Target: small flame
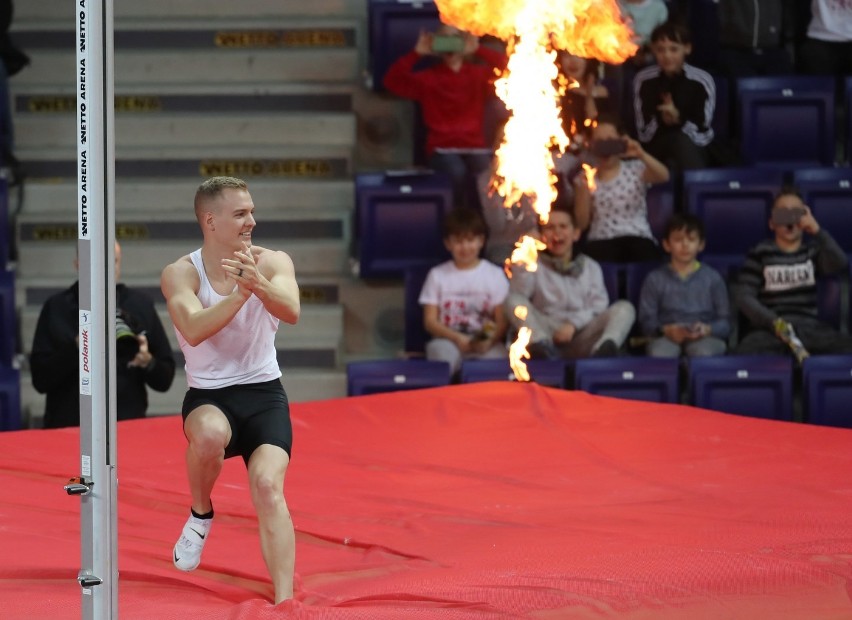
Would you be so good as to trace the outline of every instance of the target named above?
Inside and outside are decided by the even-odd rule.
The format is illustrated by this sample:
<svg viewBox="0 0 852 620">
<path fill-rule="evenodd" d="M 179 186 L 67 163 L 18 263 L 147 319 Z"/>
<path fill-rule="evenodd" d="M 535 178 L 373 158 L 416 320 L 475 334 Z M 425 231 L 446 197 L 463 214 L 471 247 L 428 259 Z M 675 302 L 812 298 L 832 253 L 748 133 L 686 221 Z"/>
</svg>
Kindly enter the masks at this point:
<svg viewBox="0 0 852 620">
<path fill-rule="evenodd" d="M 597 171 L 595 168 L 586 163 L 582 164 L 583 171 L 585 175 L 587 185 L 590 191 L 594 192 L 596 188 L 595 176 Z"/>
<path fill-rule="evenodd" d="M 518 336 L 514 343 L 510 347 L 509 352 L 510 362 L 510 366 L 517 380 L 525 382 L 530 381 L 530 376 L 524 359 L 530 359 L 530 355 L 526 348 L 530 340 L 532 332 L 528 327 L 524 326 L 520 328 Z"/>
<path fill-rule="evenodd" d="M 521 320 L 525 320 L 528 314 L 528 310 L 526 306 L 517 306 L 514 311 L 514 315 Z"/>
<path fill-rule="evenodd" d="M 546 248 L 546 244 L 539 240 L 531 236 L 525 235 L 516 243 L 510 258 L 505 261 L 504 270 L 511 279 L 511 264 L 523 265 L 527 271 L 533 272 L 537 270 L 537 259 L 538 253 Z"/>
</svg>

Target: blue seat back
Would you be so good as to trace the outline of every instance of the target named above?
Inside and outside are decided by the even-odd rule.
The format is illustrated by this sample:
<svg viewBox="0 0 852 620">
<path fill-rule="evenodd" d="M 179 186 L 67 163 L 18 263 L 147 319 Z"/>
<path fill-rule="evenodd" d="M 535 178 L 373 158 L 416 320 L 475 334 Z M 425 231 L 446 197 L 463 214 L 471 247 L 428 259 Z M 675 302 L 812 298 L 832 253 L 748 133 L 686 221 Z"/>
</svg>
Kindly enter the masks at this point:
<svg viewBox="0 0 852 620">
<path fill-rule="evenodd" d="M 674 212 L 675 208 L 674 186 L 672 181 L 665 183 L 651 185 L 646 192 L 646 196 L 648 219 L 652 233 L 658 241 L 662 241 L 664 234 L 666 224 Z"/>
<path fill-rule="evenodd" d="M 450 259 L 442 238 L 442 221 L 453 205 L 450 180 L 442 174 L 430 174 L 396 177 L 383 174 L 361 174 L 356 179 L 356 213 L 360 268 L 360 276 L 364 278 L 403 278 L 406 269 L 413 266 L 430 265 Z"/>
<path fill-rule="evenodd" d="M 0 367 L 0 431 L 13 430 L 21 429 L 20 374 L 18 369 L 10 367 Z"/>
<path fill-rule="evenodd" d="M 406 268 L 404 278 L 404 345 L 406 354 L 424 354 L 425 346 L 430 337 L 424 326 L 422 307 L 419 302 L 419 296 L 428 273 L 432 265 L 422 265 Z"/>
<path fill-rule="evenodd" d="M 508 359 L 471 359 L 462 361 L 460 372 L 460 383 L 466 383 L 490 381 L 516 380 Z M 563 389 L 567 387 L 567 370 L 573 363 L 569 360 L 524 360 L 532 381 L 540 385 Z"/>
<path fill-rule="evenodd" d="M 760 355 L 748 356 L 732 355 L 713 357 L 694 357 L 688 359 L 688 378 L 692 405 L 702 408 L 754 417 L 784 420 L 792 420 L 792 358 L 788 356 Z"/>
<path fill-rule="evenodd" d="M 355 396 L 442 386 L 448 385 L 450 381 L 450 367 L 446 362 L 417 360 L 371 360 L 367 361 L 351 362 L 347 364 L 347 396 Z"/>
<path fill-rule="evenodd" d="M 574 368 L 574 388 L 594 394 L 629 399 L 665 403 L 678 403 L 680 398 L 679 385 L 679 360 L 672 358 L 654 358 L 634 356 L 618 358 L 586 358 L 576 360 Z"/>
<path fill-rule="evenodd" d="M 805 409 L 806 421 L 815 424 L 852 428 L 852 376 L 852 355 L 821 355 L 808 358 L 803 363 L 803 398 Z"/>
<path fill-rule="evenodd" d="M 706 242 L 704 253 L 708 255 L 737 256 L 741 259 L 750 248 L 769 235 L 768 223 L 774 197 L 783 182 L 782 171 L 738 168 L 684 171 L 685 210 L 695 215 L 704 222 Z"/>
<path fill-rule="evenodd" d="M 805 166 L 831 165 L 835 159 L 835 84 L 833 76 L 763 76 L 737 79 L 737 95 L 742 158 L 746 164 L 790 170 Z"/>
<path fill-rule="evenodd" d="M 0 367 L 9 367 L 13 365 L 17 344 L 17 321 L 15 297 L 15 273 L 4 269 L 0 270 Z"/>
<path fill-rule="evenodd" d="M 385 90 L 382 84 L 385 75 L 391 64 L 414 48 L 421 30 L 433 31 L 440 25 L 439 12 L 433 1 L 415 2 L 399 2 L 395 0 L 369 0 L 368 9 L 368 60 L 373 89 L 380 92 Z"/>
<path fill-rule="evenodd" d="M 830 168 L 802 169 L 793 171 L 793 181 L 802 194 L 803 200 L 811 209 L 816 219 L 837 241 L 847 254 L 852 254 L 852 204 L 852 167 L 832 167 Z"/>
</svg>

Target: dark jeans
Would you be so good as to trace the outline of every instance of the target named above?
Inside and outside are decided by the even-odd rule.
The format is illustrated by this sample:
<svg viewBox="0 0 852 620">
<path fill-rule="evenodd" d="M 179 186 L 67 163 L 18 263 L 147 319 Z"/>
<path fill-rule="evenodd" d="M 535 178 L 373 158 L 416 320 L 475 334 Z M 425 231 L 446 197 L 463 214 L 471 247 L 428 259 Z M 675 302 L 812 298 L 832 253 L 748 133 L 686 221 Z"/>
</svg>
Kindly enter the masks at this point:
<svg viewBox="0 0 852 620">
<path fill-rule="evenodd" d="M 808 352 L 812 354 L 839 354 L 852 353 L 852 336 L 841 333 L 829 325 L 814 319 L 792 319 L 791 322 L 797 335 Z M 789 352 L 789 347 L 770 331 L 760 329 L 750 331 L 740 340 L 735 352 L 739 354 L 784 354 Z"/>
<path fill-rule="evenodd" d="M 721 48 L 718 53 L 717 64 L 721 73 L 732 78 L 762 75 L 789 75 L 793 73 L 793 65 L 789 54 L 785 48 L 747 49 Z"/>
<path fill-rule="evenodd" d="M 476 189 L 476 178 L 478 174 L 490 167 L 492 159 L 491 153 L 434 153 L 430 160 L 430 166 L 434 171 L 446 173 L 450 178 L 453 189 L 453 206 L 472 208 L 481 210 Z"/>
<path fill-rule="evenodd" d="M 798 50 L 797 57 L 798 70 L 803 73 L 818 75 L 835 75 L 852 74 L 852 42 L 832 42 L 809 38 L 804 41 Z"/>
<path fill-rule="evenodd" d="M 582 253 L 599 262 L 615 262 L 619 263 L 632 262 L 642 262 L 663 259 L 664 253 L 658 245 L 650 239 L 634 236 L 626 236 L 603 240 L 586 240 L 582 245 Z"/>
<path fill-rule="evenodd" d="M 696 145 L 689 137 L 680 130 L 674 131 L 669 130 L 662 133 L 657 133 L 651 141 L 644 145 L 645 150 L 663 163 L 673 171 L 705 168 L 710 165 L 710 158 L 707 148 Z"/>
</svg>

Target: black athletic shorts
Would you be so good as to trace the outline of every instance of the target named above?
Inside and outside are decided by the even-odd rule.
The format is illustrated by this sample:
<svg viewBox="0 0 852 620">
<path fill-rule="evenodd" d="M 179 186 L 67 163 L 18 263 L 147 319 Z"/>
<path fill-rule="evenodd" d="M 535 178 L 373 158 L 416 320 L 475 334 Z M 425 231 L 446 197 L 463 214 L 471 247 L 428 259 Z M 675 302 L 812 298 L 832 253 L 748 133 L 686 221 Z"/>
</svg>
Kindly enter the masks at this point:
<svg viewBox="0 0 852 620">
<path fill-rule="evenodd" d="M 262 444 L 270 444 L 283 448 L 290 456 L 292 445 L 292 428 L 287 397 L 279 378 L 261 383 L 238 385 L 212 389 L 189 388 L 183 401 L 182 412 L 183 421 L 194 410 L 204 404 L 213 405 L 224 413 L 231 427 L 232 436 L 225 453 L 225 458 L 241 455 L 246 464 L 254 450 Z"/>
</svg>

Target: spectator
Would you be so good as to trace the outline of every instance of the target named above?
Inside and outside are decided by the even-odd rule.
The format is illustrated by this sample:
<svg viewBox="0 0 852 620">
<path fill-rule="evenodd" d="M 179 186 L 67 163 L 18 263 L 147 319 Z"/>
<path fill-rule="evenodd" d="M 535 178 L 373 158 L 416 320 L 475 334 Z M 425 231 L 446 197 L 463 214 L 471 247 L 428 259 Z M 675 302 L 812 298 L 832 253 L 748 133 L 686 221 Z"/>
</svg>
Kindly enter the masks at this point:
<svg viewBox="0 0 852 620">
<path fill-rule="evenodd" d="M 541 235 L 547 249 L 538 255 L 538 268 L 534 271 L 528 271 L 522 266 L 513 264 L 509 296 L 506 303 L 506 311 L 509 322 L 517 330 L 525 326 L 533 332 L 527 349 L 532 359 L 581 358 L 591 356 L 615 356 L 626 338 L 635 320 L 635 310 L 628 301 L 620 300 L 610 305 L 600 265 L 592 259 L 581 254 L 574 254 L 573 247 L 580 234 L 567 201 L 560 198 L 552 206 L 547 223 L 541 226 Z"/>
<path fill-rule="evenodd" d="M 852 75 L 852 5 L 848 1 L 840 2 L 836 0 L 811 0 L 811 16 L 806 36 L 797 53 L 797 60 L 800 72 L 810 74 L 833 75 Z"/>
<path fill-rule="evenodd" d="M 720 46 L 717 56 L 717 64 L 721 73 L 731 78 L 759 75 L 784 75 L 794 73 L 790 54 L 786 46 L 793 41 L 793 0 L 757 0 L 749 3 L 738 0 L 719 0 L 719 20 Z"/>
<path fill-rule="evenodd" d="M 696 256 L 705 248 L 704 228 L 700 219 L 690 214 L 675 214 L 669 219 L 662 243 L 671 260 L 647 275 L 641 287 L 639 307 L 639 320 L 644 337 L 649 339 L 646 349 L 647 355 L 654 357 L 707 356 L 724 354 L 730 330 L 729 319 L 729 302 L 726 282 L 715 269 L 696 260 Z"/>
<path fill-rule="evenodd" d="M 606 86 L 600 82 L 600 64 L 598 60 L 585 58 L 571 54 L 565 51 L 559 51 L 557 57 L 562 73 L 576 84 L 572 87 L 567 88 L 561 100 L 561 113 L 563 128 L 567 137 L 578 136 L 585 142 L 593 124 L 600 114 L 611 113 L 610 94 Z"/>
<path fill-rule="evenodd" d="M 79 282 L 75 282 L 71 287 L 50 297 L 41 309 L 34 337 L 30 360 L 32 380 L 35 390 L 46 395 L 44 428 L 53 428 L 80 425 L 79 396 L 79 360 L 78 341 L 79 319 Z M 169 389 L 175 374 L 175 362 L 170 344 L 152 301 L 147 295 L 121 284 L 116 284 L 116 308 L 124 322 L 136 335 L 120 337 L 117 346 L 116 372 L 117 420 L 145 417 L 148 405 L 147 386 L 163 393 Z M 115 243 L 115 281 L 119 282 L 121 267 L 121 247 Z M 128 337 L 134 346 L 126 347 Z M 117 337 L 122 335 L 117 326 Z"/>
<path fill-rule="evenodd" d="M 415 48 L 392 64 L 384 78 L 384 86 L 394 94 L 417 101 L 421 106 L 423 120 L 427 130 L 426 145 L 427 158 L 432 169 L 449 174 L 453 184 L 455 204 L 475 207 L 473 195 L 467 196 L 467 185 L 472 185 L 477 174 L 488 167 L 490 162 L 490 150 L 486 146 L 483 128 L 485 108 L 496 77 L 495 70 L 502 71 L 508 62 L 505 54 L 481 45 L 477 37 L 444 24 L 434 33 L 421 32 Z M 415 65 L 422 56 L 439 56 L 442 61 L 420 71 L 414 71 Z M 483 62 L 470 62 L 472 56 Z"/>
<path fill-rule="evenodd" d="M 651 47 L 657 63 L 638 72 L 634 80 L 634 98 L 635 118 L 638 138 L 648 152 L 672 169 L 690 169 L 706 167 L 711 163 L 709 148 L 714 136 L 712 125 L 716 96 L 714 79 L 705 71 L 685 62 L 692 49 L 691 37 L 687 27 L 668 21 L 654 30 L 651 36 Z"/>
<path fill-rule="evenodd" d="M 490 168 L 480 173 L 477 178 L 477 187 L 479 194 L 479 200 L 487 227 L 485 258 L 502 267 L 510 257 L 517 243 L 524 236 L 537 236 L 539 215 L 535 210 L 533 200 L 525 194 L 517 203 L 506 208 L 504 198 L 491 187 L 494 173 L 498 162 L 494 157 Z M 573 198 L 573 190 L 567 181 L 580 167 L 580 159 L 570 151 L 563 153 L 553 152 L 553 171 L 557 179 L 556 183 L 557 191 Z"/>
<path fill-rule="evenodd" d="M 486 236 L 486 225 L 481 215 L 473 209 L 455 209 L 448 214 L 444 223 L 444 243 L 453 258 L 429 270 L 418 301 L 423 307 L 424 327 L 433 338 L 426 344 L 426 359 L 449 362 L 453 375 L 460 369 L 462 358 L 503 358 L 508 355 L 503 340 L 507 328 L 502 306 L 507 296 L 509 285 L 503 270 L 491 263 L 480 259 Z"/>
<path fill-rule="evenodd" d="M 668 182 L 669 172 L 665 165 L 645 151 L 638 142 L 620 133 L 614 121 L 601 119 L 592 132 L 591 153 L 598 161 L 592 190 L 582 174 L 574 178 L 576 226 L 581 230 L 589 230 L 582 252 L 597 261 L 614 262 L 657 260 L 663 255 L 651 231 L 647 213 L 646 184 Z"/>
<path fill-rule="evenodd" d="M 774 201 L 769 227 L 775 237 L 760 243 L 749 252 L 738 277 L 735 295 L 736 304 L 750 324 L 736 351 L 744 354 L 793 352 L 800 361 L 810 354 L 852 353 L 852 338 L 819 320 L 817 313 L 817 284 L 820 277 L 846 271 L 848 263 L 846 255 L 827 231 L 821 227 L 794 187 L 784 187 Z M 804 233 L 812 238 L 805 241 Z"/>
</svg>

